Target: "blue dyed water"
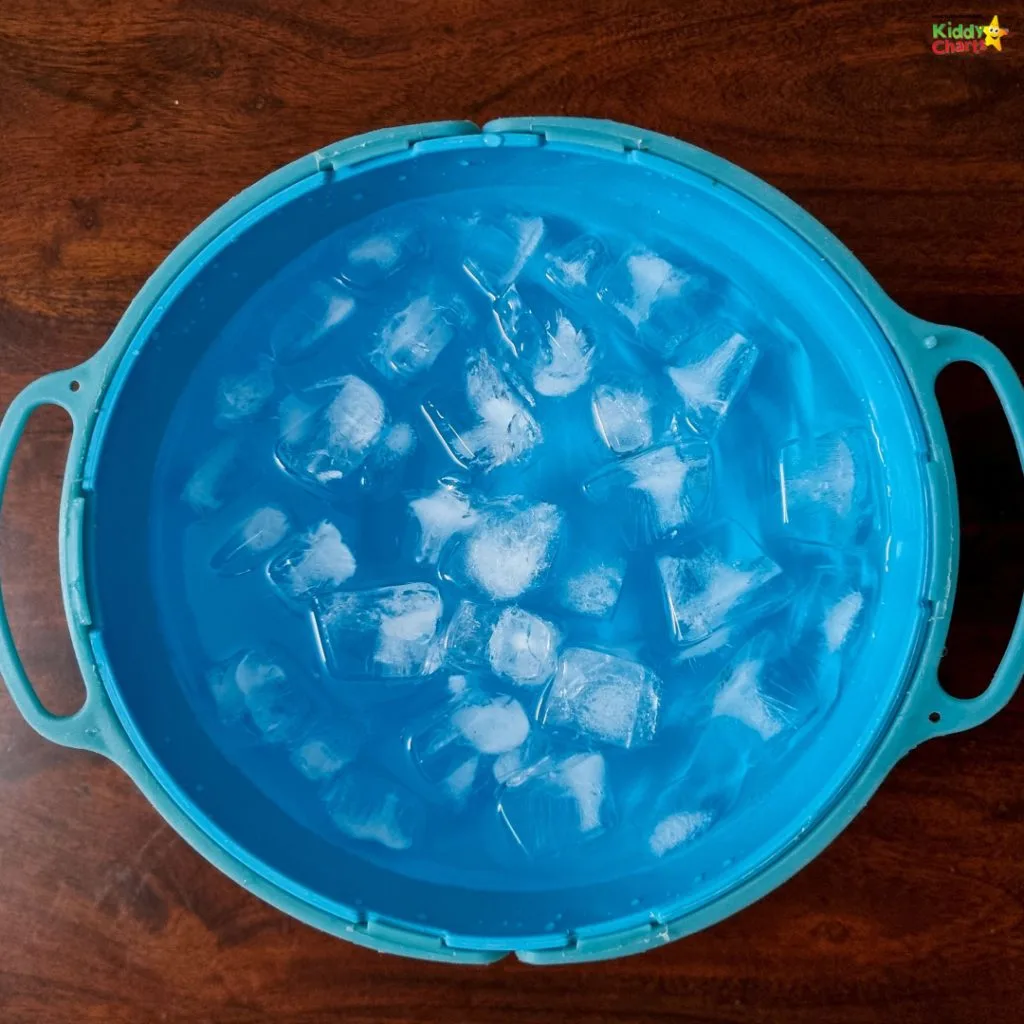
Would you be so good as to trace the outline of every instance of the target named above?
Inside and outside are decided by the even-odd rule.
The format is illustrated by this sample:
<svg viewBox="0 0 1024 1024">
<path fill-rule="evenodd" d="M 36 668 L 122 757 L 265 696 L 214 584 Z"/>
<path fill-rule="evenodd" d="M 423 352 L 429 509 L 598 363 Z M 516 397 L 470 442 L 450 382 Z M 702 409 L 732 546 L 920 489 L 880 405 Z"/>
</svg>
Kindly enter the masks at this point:
<svg viewBox="0 0 1024 1024">
<path fill-rule="evenodd" d="M 871 419 L 830 352 L 782 297 L 703 244 L 699 254 L 616 211 L 568 209 L 563 196 L 533 190 L 528 208 L 509 209 L 497 192 L 409 203 L 335 232 L 280 271 L 226 324 L 182 392 L 156 467 L 151 536 L 156 590 L 182 685 L 204 728 L 250 778 L 301 823 L 357 854 L 411 876 L 484 887 L 584 884 L 671 855 L 704 837 L 740 805 L 770 793 L 772 777 L 828 716 L 872 619 L 887 524 Z"/>
</svg>

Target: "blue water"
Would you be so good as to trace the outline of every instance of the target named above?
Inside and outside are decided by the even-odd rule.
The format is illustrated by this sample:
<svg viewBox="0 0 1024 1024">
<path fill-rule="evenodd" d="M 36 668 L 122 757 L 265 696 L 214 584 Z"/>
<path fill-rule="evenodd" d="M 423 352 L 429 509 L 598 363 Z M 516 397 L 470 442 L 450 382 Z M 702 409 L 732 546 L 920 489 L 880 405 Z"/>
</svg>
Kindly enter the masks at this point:
<svg viewBox="0 0 1024 1024">
<path fill-rule="evenodd" d="M 151 531 L 154 574 L 179 677 L 199 720 L 239 768 L 298 821 L 357 855 L 413 877 L 485 887 L 582 884 L 670 856 L 705 836 L 740 805 L 769 793 L 773 776 L 829 715 L 875 613 L 878 568 L 887 531 L 878 454 L 869 416 L 833 356 L 780 297 L 703 246 L 699 255 L 613 209 L 568 212 L 555 196 L 535 189 L 524 211 L 485 191 L 403 205 L 334 233 L 282 269 L 225 325 L 183 390 L 157 462 Z"/>
</svg>

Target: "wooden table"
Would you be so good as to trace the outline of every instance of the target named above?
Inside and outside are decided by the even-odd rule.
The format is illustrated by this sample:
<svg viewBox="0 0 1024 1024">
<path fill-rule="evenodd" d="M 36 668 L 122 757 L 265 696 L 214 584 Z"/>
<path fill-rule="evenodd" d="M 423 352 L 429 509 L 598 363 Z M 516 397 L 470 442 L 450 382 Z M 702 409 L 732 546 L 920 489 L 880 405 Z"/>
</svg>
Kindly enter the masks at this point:
<svg viewBox="0 0 1024 1024">
<path fill-rule="evenodd" d="M 930 52 L 932 5 L 858 2 L 736 3 L 413 0 L 2 0 L 0 7 L 0 405 L 37 375 L 85 359 L 103 342 L 135 291 L 179 238 L 233 193 L 275 167 L 328 141 L 392 123 L 547 112 L 609 117 L 677 135 L 729 158 L 789 193 L 838 234 L 898 301 L 920 316 L 975 328 L 1024 366 L 1024 34 L 1006 11 L 1002 53 L 939 57 Z M 507 962 L 489 969 L 461 970 L 379 956 L 328 938 L 266 907 L 217 873 L 178 839 L 111 763 L 45 743 L 28 729 L 5 696 L 0 699 L 0 1018 L 1 1022 L 198 1022 L 555 1021 L 995 1022 L 1024 1020 L 1024 699 L 973 733 L 932 742 L 904 760 L 858 820 L 800 876 L 753 908 L 709 932 L 641 957 L 590 967 L 538 970 Z M 964 520 L 964 578 L 945 675 L 956 693 L 981 691 L 999 657 L 1024 583 L 1021 478 L 990 388 L 967 369 L 944 380 L 942 390 L 959 462 Z M 37 415 L 16 462 L 0 540 L 4 590 L 29 669 L 55 710 L 73 709 L 79 684 L 59 608 L 54 537 L 67 422 L 53 410 Z"/>
</svg>

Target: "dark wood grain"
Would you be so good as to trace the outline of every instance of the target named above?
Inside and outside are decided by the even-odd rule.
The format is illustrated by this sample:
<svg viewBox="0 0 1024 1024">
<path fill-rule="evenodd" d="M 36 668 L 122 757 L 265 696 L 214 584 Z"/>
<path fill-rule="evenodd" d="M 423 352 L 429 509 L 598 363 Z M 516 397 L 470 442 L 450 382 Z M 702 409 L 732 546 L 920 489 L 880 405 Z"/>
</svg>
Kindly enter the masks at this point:
<svg viewBox="0 0 1024 1024">
<path fill-rule="evenodd" d="M 897 300 L 919 315 L 972 327 L 1024 363 L 1024 12 L 997 11 L 1012 33 L 1000 54 L 942 60 L 927 51 L 932 6 L 827 0 L 746 3 L 333 0 L 3 0 L 0 4 L 0 406 L 35 376 L 86 358 L 103 342 L 135 291 L 177 240 L 228 197 L 266 171 L 331 140 L 394 123 L 535 113 L 605 116 L 674 134 L 716 151 L 782 188 L 839 234 Z M 65 751 L 35 737 L 4 696 L 0 700 L 0 1022 L 249 1022 L 568 1021 L 1010 1022 L 1024 1020 L 1024 698 L 976 732 L 930 743 L 904 760 L 856 822 L 797 879 L 743 914 L 703 934 L 642 957 L 589 967 L 535 970 L 513 963 L 469 971 L 382 957 L 325 937 L 276 913 L 219 875 L 165 826 L 119 770 L 97 757 Z M 942 384 L 964 488 L 964 578 L 946 676 L 958 692 L 980 691 L 999 657 L 1024 580 L 1021 480 L 989 387 L 967 373 Z M 4 591 L 31 672 L 54 707 L 72 708 L 78 683 L 59 608 L 54 533 L 67 423 L 51 411 L 36 418 L 17 460 L 0 538 Z"/>
</svg>

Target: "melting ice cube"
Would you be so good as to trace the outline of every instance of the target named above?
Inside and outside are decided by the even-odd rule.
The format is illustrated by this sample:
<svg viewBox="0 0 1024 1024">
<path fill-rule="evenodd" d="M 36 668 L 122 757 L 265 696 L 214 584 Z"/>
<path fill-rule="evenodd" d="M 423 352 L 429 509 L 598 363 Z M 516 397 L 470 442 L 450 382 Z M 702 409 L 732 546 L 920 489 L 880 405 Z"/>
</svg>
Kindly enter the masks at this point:
<svg viewBox="0 0 1024 1024">
<path fill-rule="evenodd" d="M 228 376 L 221 380 L 217 396 L 216 413 L 217 422 L 221 425 L 229 425 L 255 416 L 264 408 L 274 391 L 274 379 L 269 360 L 264 359 L 252 370 L 246 373 Z"/>
<path fill-rule="evenodd" d="M 542 430 L 530 410 L 534 399 L 508 368 L 500 369 L 485 351 L 481 350 L 469 357 L 464 385 L 459 389 L 433 395 L 424 402 L 422 410 L 451 457 L 462 467 L 487 469 L 524 460 L 542 440 Z"/>
<path fill-rule="evenodd" d="M 668 815 L 657 823 L 649 839 L 649 847 L 654 855 L 660 857 L 701 835 L 710 826 L 713 817 L 710 811 L 698 810 L 676 812 Z"/>
<path fill-rule="evenodd" d="M 588 331 L 578 326 L 563 309 L 552 303 L 549 296 L 535 288 L 525 293 L 529 306 L 516 286 L 512 286 L 495 303 L 495 313 L 503 336 L 528 370 L 536 393 L 548 397 L 563 397 L 573 393 L 589 380 L 595 352 Z"/>
<path fill-rule="evenodd" d="M 828 607 L 822 624 L 827 648 L 830 653 L 837 653 L 845 644 L 860 615 L 864 602 L 863 594 L 853 590 Z"/>
<path fill-rule="evenodd" d="M 783 448 L 779 460 L 779 469 L 782 522 L 787 533 L 803 540 L 819 543 L 841 543 L 852 535 L 868 513 L 867 437 L 861 431 L 843 431 L 818 436 L 809 441 L 794 441 Z"/>
<path fill-rule="evenodd" d="M 630 457 L 600 471 L 584 484 L 584 494 L 597 503 L 612 503 L 623 511 L 627 542 L 634 546 L 639 546 L 671 535 L 700 516 L 710 497 L 710 449 L 705 442 L 695 439 L 661 446 Z"/>
<path fill-rule="evenodd" d="M 497 221 L 489 221 L 479 218 L 468 228 L 466 244 L 467 252 L 463 266 L 472 279 L 493 299 L 500 295 L 514 282 L 537 248 L 544 233 L 544 221 L 538 217 L 508 215 Z"/>
<path fill-rule="evenodd" d="M 409 741 L 409 748 L 414 762 L 423 776 L 430 782 L 438 785 L 458 802 L 463 802 L 475 786 L 486 780 L 486 774 L 480 771 L 482 763 L 493 764 L 498 757 L 518 750 L 530 734 L 530 722 L 521 704 L 506 696 L 490 696 L 470 689 L 460 692 L 414 732 Z"/>
<path fill-rule="evenodd" d="M 304 415 L 297 415 L 283 425 L 284 431 L 277 450 L 278 459 L 287 470 L 300 478 L 322 485 L 329 485 L 341 480 L 360 466 L 370 451 L 384 433 L 387 413 L 383 400 L 371 386 L 357 376 L 347 375 L 318 390 L 329 394 L 326 403 Z"/>
<path fill-rule="evenodd" d="M 488 659 L 492 670 L 496 675 L 506 678 L 517 684 L 533 686 L 545 684 L 555 672 L 559 635 L 557 630 L 551 623 L 516 606 L 511 606 L 502 610 L 492 630 L 487 646 Z"/>
<path fill-rule="evenodd" d="M 540 718 L 544 725 L 567 728 L 591 740 L 626 748 L 643 746 L 652 740 L 656 729 L 660 699 L 661 681 L 650 669 L 638 662 L 584 648 L 569 648 L 562 654 L 554 681 L 545 698 Z"/>
<path fill-rule="evenodd" d="M 357 840 L 377 843 L 389 849 L 399 851 L 409 849 L 421 836 L 425 825 L 425 812 L 416 797 L 396 781 L 378 770 L 365 765 L 352 764 L 341 772 L 325 794 L 325 804 L 327 812 L 337 828 L 346 835 Z"/>
<path fill-rule="evenodd" d="M 685 357 L 678 364 L 667 369 L 668 375 L 685 404 L 687 420 L 696 432 L 708 435 L 714 433 L 749 377 L 758 356 L 758 347 L 741 333 L 724 328 L 718 332 L 706 332 L 695 342 L 685 345 L 677 355 Z"/>
<path fill-rule="evenodd" d="M 348 289 L 336 278 L 310 282 L 289 307 L 285 309 L 271 328 L 271 347 L 275 358 L 282 362 L 291 362 L 307 356 L 322 344 L 330 333 L 345 321 L 355 310 L 355 301 Z"/>
<path fill-rule="evenodd" d="M 356 288 L 372 288 L 378 286 L 404 266 L 419 253 L 421 247 L 418 236 L 409 226 L 378 223 L 351 243 L 347 249 L 341 275 Z"/>
<path fill-rule="evenodd" d="M 331 672 L 338 677 L 416 678 L 432 674 L 439 666 L 438 627 L 442 612 L 442 601 L 436 587 L 425 583 L 411 583 L 402 585 L 361 591 L 333 593 L 317 597 L 314 603 L 316 626 Z"/>
<path fill-rule="evenodd" d="M 419 539 L 415 557 L 417 562 L 432 564 L 436 563 L 443 547 L 452 536 L 471 530 L 477 522 L 478 515 L 471 505 L 469 497 L 465 495 L 454 480 L 445 479 L 439 482 L 439 486 L 433 491 L 412 499 L 409 503 L 409 508 L 419 527 Z"/>
<path fill-rule="evenodd" d="M 203 460 L 191 475 L 182 492 L 182 499 L 196 513 L 203 514 L 215 511 L 222 507 L 229 493 L 237 483 L 239 474 L 238 456 L 238 442 L 232 438 L 216 446 Z"/>
<path fill-rule="evenodd" d="M 272 505 L 257 510 L 244 520 L 214 554 L 211 560 L 211 567 L 220 574 L 226 576 L 241 575 L 258 567 L 272 550 L 283 540 L 289 529 L 288 519 L 284 512 Z"/>
<path fill-rule="evenodd" d="M 360 744 L 359 733 L 354 726 L 334 720 L 324 719 L 314 723 L 309 730 L 293 747 L 290 757 L 292 764 L 307 778 L 315 782 L 321 782 L 336 776 L 343 767 L 354 760 Z"/>
<path fill-rule="evenodd" d="M 607 383 L 599 385 L 594 389 L 592 409 L 595 426 L 608 447 L 618 454 L 627 454 L 650 447 L 653 439 L 652 414 L 652 399 L 638 386 L 629 386 Z"/>
<path fill-rule="evenodd" d="M 624 560 L 613 558 L 607 561 L 595 560 L 568 573 L 563 582 L 559 601 L 565 609 L 581 615 L 599 618 L 609 615 L 618 603 L 626 568 Z"/>
<path fill-rule="evenodd" d="M 508 777 L 499 796 L 499 813 L 514 840 L 529 857 L 546 857 L 559 854 L 603 833 L 611 823 L 614 812 L 611 796 L 606 793 L 604 757 L 597 753 L 581 753 L 562 758 L 549 757 Z"/>
<path fill-rule="evenodd" d="M 302 741 L 314 717 L 314 710 L 302 687 L 298 672 L 285 657 L 274 652 L 247 651 L 214 668 L 208 675 L 210 691 L 223 722 L 227 725 L 244 724 L 266 742 L 294 746 Z"/>
<path fill-rule="evenodd" d="M 489 597 L 498 600 L 512 600 L 539 584 L 550 570 L 563 516 L 556 506 L 546 503 L 530 504 L 520 497 L 493 501 L 484 508 L 474 529 L 450 550 L 442 564 L 443 575 L 455 582 L 472 584 Z"/>
<path fill-rule="evenodd" d="M 545 257 L 547 265 L 545 276 L 548 282 L 561 292 L 571 296 L 584 293 L 594 288 L 607 260 L 607 254 L 603 243 L 595 237 L 585 235 L 578 237 L 559 249 L 549 252 Z"/>
<path fill-rule="evenodd" d="M 410 301 L 383 324 L 379 332 L 379 342 L 371 355 L 371 361 L 384 376 L 401 381 L 408 380 L 429 369 L 452 339 L 457 329 L 468 320 L 468 311 L 464 307 L 441 303 L 430 295 L 422 295 Z"/>
<path fill-rule="evenodd" d="M 356 572 L 356 559 L 335 524 L 325 520 L 298 536 L 294 545 L 271 562 L 269 569 L 269 576 L 287 597 L 301 600 L 308 599 L 330 590 L 336 589 Z"/>
<path fill-rule="evenodd" d="M 789 590 L 779 579 L 782 570 L 740 526 L 725 521 L 679 547 L 679 554 L 665 554 L 657 560 L 673 634 L 678 643 L 689 646 L 704 641 L 723 627 L 747 621 L 782 605 Z"/>
</svg>

